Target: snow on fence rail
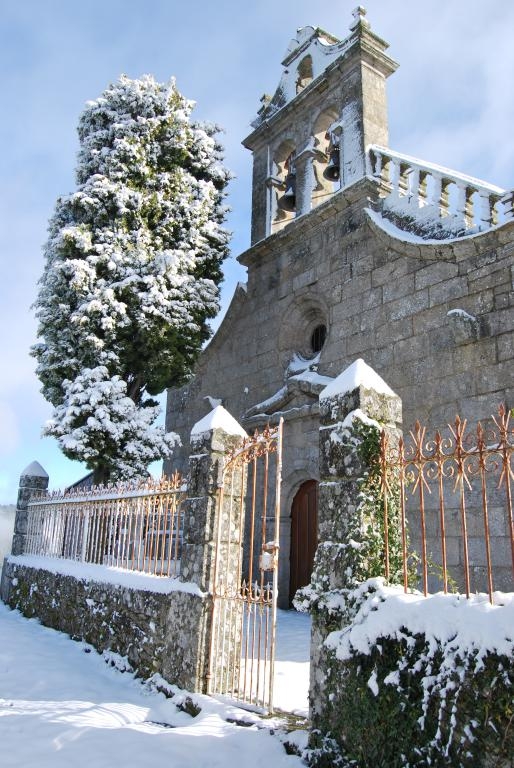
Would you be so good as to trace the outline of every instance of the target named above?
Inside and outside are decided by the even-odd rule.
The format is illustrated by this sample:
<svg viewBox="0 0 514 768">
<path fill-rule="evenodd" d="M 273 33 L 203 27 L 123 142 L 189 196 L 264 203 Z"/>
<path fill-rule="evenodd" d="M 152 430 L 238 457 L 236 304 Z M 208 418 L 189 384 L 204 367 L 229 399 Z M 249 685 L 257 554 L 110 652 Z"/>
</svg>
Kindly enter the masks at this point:
<svg viewBox="0 0 514 768">
<path fill-rule="evenodd" d="M 428 223 L 437 223 L 450 234 L 470 234 L 486 230 L 493 226 L 514 218 L 514 194 L 488 183 L 383 147 L 373 145 L 368 148 L 369 173 L 381 182 L 387 192 L 383 207 L 394 212 L 411 216 L 418 221 Z"/>
<path fill-rule="evenodd" d="M 405 592 L 409 587 L 410 549 L 413 533 L 420 548 L 420 565 L 424 595 L 429 593 L 430 570 L 436 562 L 434 583 L 446 593 L 453 576 L 469 598 L 472 589 L 487 590 L 491 604 L 494 592 L 493 571 L 499 563 L 495 556 L 495 548 L 501 551 L 504 525 L 511 546 L 502 570 L 509 572 L 508 559 L 512 560 L 510 590 L 514 589 L 514 535 L 513 502 L 514 474 L 512 464 L 514 452 L 514 429 L 510 422 L 510 414 L 502 404 L 489 426 L 484 427 L 479 421 L 474 431 L 468 431 L 466 419 L 456 418 L 447 435 L 437 431 L 429 438 L 425 427 L 418 422 L 406 438 L 401 437 L 397 445 L 391 444 L 385 430 L 381 436 L 380 463 L 380 479 L 383 503 L 384 559 L 384 574 L 388 581 L 395 565 L 393 559 L 400 560 Z M 394 527 L 401 528 L 401 542 Z"/>
<path fill-rule="evenodd" d="M 43 492 L 29 501 L 25 553 L 113 566 L 160 576 L 178 576 L 180 569 L 183 518 L 182 505 L 187 492 L 177 472 L 171 478 L 134 484 L 121 484 L 117 486 L 98 486 L 87 491 Z"/>
</svg>

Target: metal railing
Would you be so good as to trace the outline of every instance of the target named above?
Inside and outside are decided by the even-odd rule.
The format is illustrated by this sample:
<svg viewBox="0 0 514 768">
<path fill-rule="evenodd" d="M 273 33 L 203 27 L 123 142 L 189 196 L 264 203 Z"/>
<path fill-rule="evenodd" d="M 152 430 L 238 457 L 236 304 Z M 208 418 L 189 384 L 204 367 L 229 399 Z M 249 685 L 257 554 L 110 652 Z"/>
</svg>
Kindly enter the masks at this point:
<svg viewBox="0 0 514 768">
<path fill-rule="evenodd" d="M 185 497 L 185 489 L 178 473 L 169 478 L 135 484 L 123 484 L 105 487 L 99 486 L 85 492 L 79 489 L 69 492 L 44 493 L 29 500 L 25 553 L 105 565 L 162 576 L 178 576 L 180 569 L 182 538 L 182 503 Z"/>
<path fill-rule="evenodd" d="M 428 437 L 426 428 L 418 422 L 405 440 L 401 437 L 395 445 L 383 431 L 381 436 L 380 471 L 384 519 L 384 574 L 389 581 L 391 569 L 390 560 L 393 536 L 401 535 L 401 541 L 397 551 L 401 552 L 404 590 L 409 588 L 409 559 L 412 553 L 411 540 L 415 538 L 420 548 L 419 570 L 424 594 L 429 592 L 430 571 L 435 561 L 436 577 L 431 579 L 447 592 L 453 579 L 469 598 L 472 588 L 487 592 L 492 604 L 494 589 L 494 576 L 501 564 L 504 575 L 509 573 L 509 556 L 512 568 L 510 589 L 514 589 L 514 528 L 512 499 L 514 478 L 512 459 L 514 452 L 514 429 L 510 422 L 510 413 L 501 405 L 486 428 L 479 421 L 474 431 L 468 430 L 467 421 L 457 416 L 446 435 L 436 430 L 434 437 Z M 501 550 L 506 541 L 510 543 L 510 555 L 500 551 L 501 558 L 495 558 L 495 549 Z M 397 522 L 400 532 L 392 527 Z"/>
</svg>

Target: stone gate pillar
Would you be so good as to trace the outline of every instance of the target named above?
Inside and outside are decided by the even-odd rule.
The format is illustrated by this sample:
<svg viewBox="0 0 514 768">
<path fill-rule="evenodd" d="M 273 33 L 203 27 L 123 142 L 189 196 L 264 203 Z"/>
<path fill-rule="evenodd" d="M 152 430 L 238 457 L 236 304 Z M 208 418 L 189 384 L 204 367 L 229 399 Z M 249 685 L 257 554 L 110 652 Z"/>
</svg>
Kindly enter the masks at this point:
<svg viewBox="0 0 514 768">
<path fill-rule="evenodd" d="M 346 593 L 371 574 L 366 574 L 368 552 L 365 543 L 362 495 L 362 485 L 368 474 L 365 452 L 358 448 L 362 445 L 363 425 L 375 429 L 377 434 L 383 429 L 389 432 L 392 440 L 399 438 L 401 419 L 401 400 L 375 372 L 360 358 L 343 372 L 320 393 L 320 475 L 318 513 L 319 539 L 310 586 L 307 592 L 310 596 L 312 620 L 310 699 L 312 726 L 326 732 L 325 715 L 330 706 L 325 689 L 325 681 L 330 673 L 323 643 L 330 631 L 341 628 L 341 615 L 344 623 L 344 598 Z"/>
<path fill-rule="evenodd" d="M 219 490 L 221 483 L 224 458 L 231 450 L 239 447 L 247 434 L 238 423 L 222 406 L 218 406 L 193 427 L 191 434 L 191 453 L 189 461 L 188 489 L 184 509 L 184 524 L 180 579 L 201 590 L 202 599 L 188 605 L 183 617 L 184 627 L 188 627 L 187 638 L 194 658 L 191 663 L 192 675 L 186 686 L 191 690 L 206 692 L 208 681 L 214 583 L 215 577 L 215 558 L 218 539 L 223 556 L 228 558 L 225 572 L 233 582 L 238 575 L 235 571 L 241 558 L 236 556 L 236 550 L 241 548 L 241 542 L 234 533 L 237 529 L 234 515 L 243 514 L 241 497 L 244 492 L 244 482 L 236 483 L 225 489 L 223 506 L 219 505 Z M 227 509 L 231 506 L 231 523 L 229 527 Z M 220 526 L 218 535 L 218 517 Z"/>
<path fill-rule="evenodd" d="M 221 406 L 217 406 L 214 410 L 194 426 L 191 433 L 191 453 L 189 461 L 189 470 L 187 499 L 185 503 L 183 543 L 180 580 L 196 583 L 203 592 L 213 593 L 214 584 L 214 560 L 219 513 L 223 516 L 224 509 L 218 510 L 218 492 L 222 479 L 223 459 L 230 451 L 240 446 L 247 434 L 235 419 Z M 236 511 L 240 509 L 239 499 L 243 490 L 240 485 L 225 491 L 224 508 L 230 502 L 229 493 L 232 497 L 232 506 Z M 226 547 L 230 540 L 230 531 L 222 524 L 220 545 Z"/>
<path fill-rule="evenodd" d="M 31 496 L 38 491 L 42 491 L 48 489 L 49 476 L 40 464 L 34 460 L 21 474 L 20 479 L 15 517 L 14 532 L 12 544 L 12 555 L 20 555 L 24 553 L 27 528 L 28 502 Z"/>
</svg>

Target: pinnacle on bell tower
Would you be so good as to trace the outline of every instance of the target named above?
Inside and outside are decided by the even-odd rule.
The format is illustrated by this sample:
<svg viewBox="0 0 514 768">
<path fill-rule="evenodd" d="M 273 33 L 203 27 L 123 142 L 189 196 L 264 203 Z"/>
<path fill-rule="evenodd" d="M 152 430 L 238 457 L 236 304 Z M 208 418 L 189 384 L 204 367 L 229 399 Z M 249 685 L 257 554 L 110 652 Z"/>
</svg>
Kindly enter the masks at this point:
<svg viewBox="0 0 514 768">
<path fill-rule="evenodd" d="M 243 142 L 253 153 L 252 245 L 282 229 L 296 218 L 309 213 L 342 189 L 361 179 L 366 174 L 366 148 L 371 144 L 388 145 L 386 79 L 398 66 L 385 52 L 389 45 L 373 32 L 363 7 L 359 6 L 354 10 L 349 36 L 342 41 L 318 27 L 301 27 L 290 42 L 282 62 L 283 70 L 281 79 L 273 97 L 263 96 L 258 114 L 252 125 L 254 130 Z"/>
</svg>

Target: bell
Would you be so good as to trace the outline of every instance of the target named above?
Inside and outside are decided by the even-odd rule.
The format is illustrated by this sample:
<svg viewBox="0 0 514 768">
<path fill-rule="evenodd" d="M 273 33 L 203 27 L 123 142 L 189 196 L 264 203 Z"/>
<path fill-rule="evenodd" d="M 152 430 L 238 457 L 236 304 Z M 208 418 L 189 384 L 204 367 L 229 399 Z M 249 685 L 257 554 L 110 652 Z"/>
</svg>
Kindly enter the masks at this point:
<svg viewBox="0 0 514 768">
<path fill-rule="evenodd" d="M 294 173 L 289 173 L 286 178 L 285 183 L 285 193 L 280 197 L 278 205 L 283 211 L 294 211 L 296 204 L 296 195 L 295 191 L 296 183 L 296 177 Z"/>
<path fill-rule="evenodd" d="M 340 164 L 339 147 L 333 147 L 330 153 L 330 158 L 328 163 L 322 175 L 328 180 L 334 182 L 340 180 Z"/>
</svg>

